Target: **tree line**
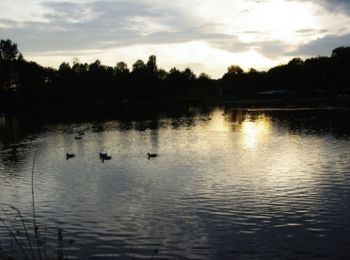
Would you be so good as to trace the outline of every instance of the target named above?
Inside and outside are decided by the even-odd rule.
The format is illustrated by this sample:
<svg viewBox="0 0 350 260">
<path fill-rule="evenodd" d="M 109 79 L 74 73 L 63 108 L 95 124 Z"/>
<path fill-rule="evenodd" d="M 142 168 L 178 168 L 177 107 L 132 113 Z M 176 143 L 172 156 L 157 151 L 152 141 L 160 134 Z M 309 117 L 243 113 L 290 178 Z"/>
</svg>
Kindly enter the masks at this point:
<svg viewBox="0 0 350 260">
<path fill-rule="evenodd" d="M 60 104 L 103 103 L 134 101 L 201 100 L 214 100 L 264 97 L 268 95 L 282 95 L 304 97 L 348 95 L 350 91 L 350 47 L 340 47 L 334 50 L 330 57 L 317 57 L 304 60 L 297 58 L 292 59 L 288 64 L 276 66 L 267 71 L 258 71 L 253 68 L 246 72 L 237 65 L 231 65 L 221 79 L 214 80 L 208 75 L 203 73 L 198 76 L 189 68 L 182 70 L 173 68 L 168 71 L 158 67 L 155 55 L 149 56 L 148 61 L 138 60 L 129 69 L 125 62 L 119 62 L 114 66 L 105 66 L 98 60 L 89 64 L 80 62 L 75 58 L 71 64 L 64 62 L 56 69 L 42 66 L 32 61 L 26 61 L 18 49 L 17 44 L 8 39 L 0 41 L 0 104 L 11 106 L 26 104 Z"/>
</svg>

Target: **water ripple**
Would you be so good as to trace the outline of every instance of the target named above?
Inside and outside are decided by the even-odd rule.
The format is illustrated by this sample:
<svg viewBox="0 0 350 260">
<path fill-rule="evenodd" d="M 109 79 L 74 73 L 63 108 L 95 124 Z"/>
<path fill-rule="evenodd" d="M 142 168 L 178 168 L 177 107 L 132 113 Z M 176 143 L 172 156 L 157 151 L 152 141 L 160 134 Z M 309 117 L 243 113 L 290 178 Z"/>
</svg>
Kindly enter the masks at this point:
<svg viewBox="0 0 350 260">
<path fill-rule="evenodd" d="M 34 180 L 36 211 L 40 233 L 45 235 L 47 251 L 56 254 L 58 233 L 62 229 L 64 251 L 67 257 L 99 259 L 150 259 L 153 254 L 162 259 L 282 259 L 286 258 L 309 259 L 349 258 L 350 176 L 350 145 L 349 132 L 341 136 L 326 130 L 316 131 L 290 117 L 284 118 L 275 109 L 266 114 L 262 111 L 228 112 L 222 117 L 222 110 L 215 110 L 209 115 L 189 117 L 127 122 L 117 121 L 50 125 L 34 138 L 17 139 L 14 143 L 0 138 L 0 203 L 8 203 L 20 209 L 27 227 L 32 229 L 31 168 L 35 151 L 37 155 Z M 10 251 L 11 240 L 5 227 L 0 224 L 0 245 Z M 21 230 L 16 212 L 4 205 L 9 221 Z M 112 160 L 101 162 L 99 152 L 107 152 L 112 156 Z M 82 140 L 74 140 L 77 130 L 85 132 Z M 147 152 L 158 153 L 158 157 L 147 160 Z M 67 161 L 64 153 L 75 153 L 76 157 Z"/>
</svg>

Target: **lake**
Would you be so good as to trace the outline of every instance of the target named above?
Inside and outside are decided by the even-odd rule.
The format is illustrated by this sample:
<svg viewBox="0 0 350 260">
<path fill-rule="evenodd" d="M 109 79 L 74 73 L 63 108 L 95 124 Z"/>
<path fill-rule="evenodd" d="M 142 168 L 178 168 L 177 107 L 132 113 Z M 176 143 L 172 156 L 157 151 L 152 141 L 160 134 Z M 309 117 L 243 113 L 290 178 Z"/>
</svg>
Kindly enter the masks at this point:
<svg viewBox="0 0 350 260">
<path fill-rule="evenodd" d="M 6 228 L 17 230 L 16 237 L 28 248 L 20 217 L 9 205 L 18 208 L 28 229 L 32 229 L 32 168 L 35 155 L 34 179 L 35 209 L 39 235 L 46 254 L 53 256 L 59 247 L 67 258 L 116 259 L 327 259 L 333 258 L 350 259 L 350 143 L 349 110 L 332 108 L 318 109 L 240 109 L 216 107 L 208 108 L 190 107 L 176 111 L 148 111 L 144 109 L 120 112 L 104 117 L 88 115 L 66 119 L 61 115 L 60 119 L 36 115 L 0 114 L 0 215 L 3 221 L 0 225 L 0 254 L 21 257 L 20 249 Z M 102 161 L 99 156 L 100 151 L 112 156 L 111 160 Z M 147 152 L 158 154 L 153 158 L 147 159 Z M 75 157 L 67 160 L 66 153 L 74 153 Z"/>
</svg>

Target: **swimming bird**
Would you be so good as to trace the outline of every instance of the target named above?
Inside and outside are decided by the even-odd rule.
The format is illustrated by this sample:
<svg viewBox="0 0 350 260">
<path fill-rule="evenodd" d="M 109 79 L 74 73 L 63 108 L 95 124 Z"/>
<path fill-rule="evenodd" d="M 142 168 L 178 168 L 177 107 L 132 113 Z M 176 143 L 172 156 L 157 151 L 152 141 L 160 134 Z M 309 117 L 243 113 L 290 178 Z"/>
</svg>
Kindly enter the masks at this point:
<svg viewBox="0 0 350 260">
<path fill-rule="evenodd" d="M 107 153 L 101 153 L 100 151 L 99 155 L 100 159 L 102 159 L 107 156 Z"/>
<path fill-rule="evenodd" d="M 68 159 L 75 157 L 75 154 L 66 153 L 66 160 L 70 160 Z"/>
<path fill-rule="evenodd" d="M 153 157 L 157 157 L 158 155 L 154 153 L 155 154 L 147 153 L 148 160 L 149 159 Z"/>
<path fill-rule="evenodd" d="M 101 157 L 101 161 L 102 163 L 106 160 L 111 160 L 112 158 L 112 156 L 108 156 L 107 153 L 105 156 Z"/>
<path fill-rule="evenodd" d="M 112 158 L 112 156 L 110 156 L 106 153 L 100 153 L 99 156 L 100 156 L 100 160 L 103 162 L 106 160 L 111 160 Z"/>
<path fill-rule="evenodd" d="M 107 156 L 104 156 L 102 160 L 111 160 L 112 158 L 112 156 L 105 155 Z"/>
<path fill-rule="evenodd" d="M 81 140 L 82 138 L 82 136 L 75 136 L 75 140 Z"/>
</svg>

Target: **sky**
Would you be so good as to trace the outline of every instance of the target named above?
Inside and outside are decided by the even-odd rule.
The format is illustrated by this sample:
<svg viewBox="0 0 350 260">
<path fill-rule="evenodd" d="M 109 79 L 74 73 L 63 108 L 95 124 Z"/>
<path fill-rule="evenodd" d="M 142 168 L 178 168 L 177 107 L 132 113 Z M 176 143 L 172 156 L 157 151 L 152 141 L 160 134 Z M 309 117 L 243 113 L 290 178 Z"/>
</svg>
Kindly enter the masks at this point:
<svg viewBox="0 0 350 260">
<path fill-rule="evenodd" d="M 19 49 L 27 60 L 32 60 L 42 65 L 56 67 L 64 61 L 72 63 L 74 58 L 78 58 L 80 62 L 92 62 L 98 59 L 104 64 L 113 66 L 120 61 L 126 62 L 130 68 L 137 59 L 148 60 L 149 55 L 157 55 L 157 66 L 168 70 L 173 67 L 181 69 L 189 67 L 197 74 L 204 72 L 215 78 L 219 78 L 227 71 L 227 67 L 232 64 L 239 65 L 246 70 L 252 67 L 259 70 L 265 70 L 276 65 L 285 63 L 294 57 L 330 56 L 333 48 L 350 45 L 350 0 L 185 0 L 102 0 L 68 0 L 64 1 L 50 0 L 0 0 L 0 39 L 10 39 L 18 44 Z"/>
</svg>

